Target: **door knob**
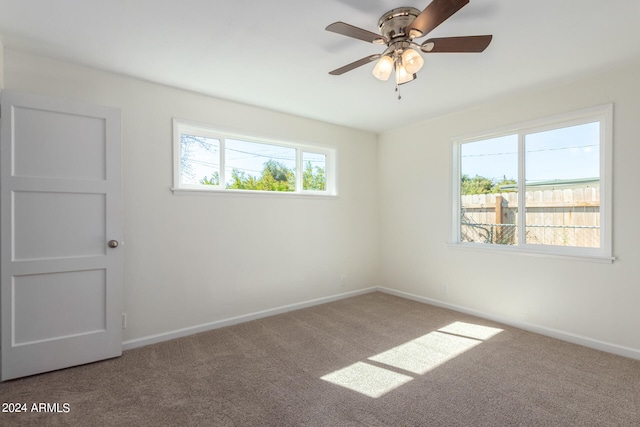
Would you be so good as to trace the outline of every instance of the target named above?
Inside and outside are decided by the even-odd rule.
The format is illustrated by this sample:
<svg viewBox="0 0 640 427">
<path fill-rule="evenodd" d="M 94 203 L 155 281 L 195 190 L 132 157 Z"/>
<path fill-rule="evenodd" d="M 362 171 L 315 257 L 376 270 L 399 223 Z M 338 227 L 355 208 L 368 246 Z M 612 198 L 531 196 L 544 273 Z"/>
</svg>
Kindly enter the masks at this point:
<svg viewBox="0 0 640 427">
<path fill-rule="evenodd" d="M 119 246 L 119 242 L 116 240 L 110 240 L 108 243 L 108 247 L 111 248 L 117 248 Z"/>
</svg>

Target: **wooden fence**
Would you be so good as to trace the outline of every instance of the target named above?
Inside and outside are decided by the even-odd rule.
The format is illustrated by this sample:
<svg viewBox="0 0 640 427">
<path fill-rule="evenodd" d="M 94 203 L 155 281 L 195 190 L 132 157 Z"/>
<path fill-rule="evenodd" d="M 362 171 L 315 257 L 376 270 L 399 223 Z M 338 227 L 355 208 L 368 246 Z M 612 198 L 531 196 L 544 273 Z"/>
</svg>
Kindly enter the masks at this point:
<svg viewBox="0 0 640 427">
<path fill-rule="evenodd" d="M 598 186 L 586 188 L 575 188 L 536 190 L 526 192 L 526 242 L 532 244 L 541 244 L 586 247 L 598 247 L 600 243 L 600 197 Z M 518 192 L 496 194 L 461 195 L 461 233 L 463 241 L 482 242 L 504 244 L 516 244 L 518 240 L 517 224 Z"/>
</svg>

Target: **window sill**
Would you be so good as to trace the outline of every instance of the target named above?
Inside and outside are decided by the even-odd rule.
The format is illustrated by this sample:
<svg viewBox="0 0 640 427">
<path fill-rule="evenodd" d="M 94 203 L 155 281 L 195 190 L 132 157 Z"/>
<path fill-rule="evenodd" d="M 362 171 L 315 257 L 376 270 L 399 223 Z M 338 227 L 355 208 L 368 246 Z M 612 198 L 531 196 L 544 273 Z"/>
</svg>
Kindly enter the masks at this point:
<svg viewBox="0 0 640 427">
<path fill-rule="evenodd" d="M 337 199 L 339 195 L 333 194 L 327 194 L 311 192 L 292 192 L 270 191 L 238 190 L 218 190 L 200 189 L 170 188 L 174 195 L 179 196 L 210 196 L 255 197 L 270 197 L 293 198 L 306 198 L 329 199 Z"/>
<path fill-rule="evenodd" d="M 612 264 L 616 258 L 602 255 L 565 254 L 555 252 L 530 250 L 508 246 L 492 245 L 468 243 L 447 243 L 446 245 L 457 250 L 465 250 L 488 253 L 494 253 L 511 254 L 523 256 L 549 258 L 562 260 L 608 264 Z"/>
</svg>

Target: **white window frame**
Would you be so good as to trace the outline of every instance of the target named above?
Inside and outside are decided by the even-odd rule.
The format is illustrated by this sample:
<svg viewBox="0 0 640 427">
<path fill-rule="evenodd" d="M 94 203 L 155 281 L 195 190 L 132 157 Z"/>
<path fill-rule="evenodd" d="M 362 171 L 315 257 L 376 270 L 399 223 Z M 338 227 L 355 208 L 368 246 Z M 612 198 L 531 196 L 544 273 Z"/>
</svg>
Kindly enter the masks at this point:
<svg viewBox="0 0 640 427">
<path fill-rule="evenodd" d="M 451 246 L 468 249 L 514 253 L 537 256 L 566 257 L 582 261 L 613 262 L 612 228 L 612 164 L 613 128 L 613 103 L 518 124 L 496 130 L 452 138 L 451 143 L 452 165 L 452 241 Z M 461 171 L 460 148 L 462 144 L 511 135 L 518 135 L 518 207 L 517 224 L 525 224 L 525 162 L 524 145 L 525 135 L 550 130 L 579 125 L 593 122 L 600 122 L 599 170 L 600 174 L 600 247 L 594 248 L 531 244 L 526 243 L 524 226 L 518 226 L 519 240 L 518 245 L 504 245 L 461 241 L 461 222 L 460 175 Z"/>
<path fill-rule="evenodd" d="M 337 196 L 336 160 L 337 154 L 336 147 L 315 143 L 285 142 L 263 137 L 250 136 L 218 129 L 212 126 L 175 118 L 173 118 L 173 156 L 174 160 L 173 177 L 173 194 L 205 193 L 214 194 L 218 193 L 235 194 L 266 194 L 284 196 L 288 195 L 305 196 Z M 296 149 L 296 191 L 270 191 L 229 189 L 225 188 L 226 177 L 225 164 L 225 139 L 227 139 Z M 220 185 L 186 184 L 180 182 L 181 162 L 181 134 L 188 134 L 215 139 L 220 142 L 219 153 L 219 177 Z M 325 180 L 326 186 L 325 190 L 303 190 L 303 179 L 304 165 L 302 159 L 304 153 L 311 153 L 324 155 L 326 160 L 325 167 Z"/>
</svg>

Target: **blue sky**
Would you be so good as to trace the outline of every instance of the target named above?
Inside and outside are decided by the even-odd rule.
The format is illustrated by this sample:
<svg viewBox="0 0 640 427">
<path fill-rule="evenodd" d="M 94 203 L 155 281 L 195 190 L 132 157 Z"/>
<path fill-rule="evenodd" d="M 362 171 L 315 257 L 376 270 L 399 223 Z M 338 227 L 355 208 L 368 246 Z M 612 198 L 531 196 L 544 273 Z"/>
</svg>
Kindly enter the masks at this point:
<svg viewBox="0 0 640 427">
<path fill-rule="evenodd" d="M 596 122 L 542 132 L 527 134 L 525 139 L 526 159 L 526 178 L 527 182 L 599 177 L 599 123 Z M 518 142 L 518 135 L 509 135 L 461 145 L 461 173 L 473 177 L 477 175 L 500 181 L 504 178 L 517 180 L 518 170 L 518 160 L 517 156 Z"/>
</svg>

